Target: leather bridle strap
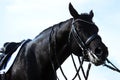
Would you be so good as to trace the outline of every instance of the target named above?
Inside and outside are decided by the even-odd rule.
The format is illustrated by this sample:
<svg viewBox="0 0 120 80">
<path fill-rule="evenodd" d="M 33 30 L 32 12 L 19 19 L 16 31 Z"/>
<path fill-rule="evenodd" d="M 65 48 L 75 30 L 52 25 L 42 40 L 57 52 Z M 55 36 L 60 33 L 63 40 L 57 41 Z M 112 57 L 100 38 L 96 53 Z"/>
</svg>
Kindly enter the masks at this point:
<svg viewBox="0 0 120 80">
<path fill-rule="evenodd" d="M 88 22 L 81 19 L 75 19 L 77 20 L 73 21 L 71 31 L 69 37 L 69 39 L 71 34 L 72 34 L 75 40 L 79 46 L 82 50 L 83 58 L 82 62 L 78 56 L 80 64 L 80 65 L 78 69 L 76 67 L 76 63 L 75 65 L 74 59 L 72 55 L 71 53 L 71 55 L 75 68 L 77 72 L 76 73 L 76 74 L 72 80 L 74 80 L 76 77 L 77 75 L 80 80 L 81 80 L 79 73 L 80 69 L 81 69 L 85 79 L 86 80 L 88 79 L 89 72 L 91 67 L 91 63 L 89 63 L 88 68 L 86 74 L 85 73 L 83 67 L 82 68 L 83 63 L 86 50 L 88 50 L 88 47 L 87 46 L 97 37 L 99 36 L 96 34 L 94 34 L 91 36 L 84 42 L 83 41 L 79 35 L 75 27 L 74 23 L 78 21 L 80 21 L 84 22 L 88 24 L 93 24 L 95 23 Z"/>
<path fill-rule="evenodd" d="M 100 37 L 99 36 L 98 34 L 94 34 L 88 38 L 85 42 L 82 40 L 75 27 L 74 23 L 78 21 L 80 21 L 84 22 L 88 24 L 93 24 L 95 23 L 85 21 L 85 20 L 80 19 L 76 19 L 75 22 L 73 19 L 72 26 L 70 34 L 71 32 L 74 38 L 76 38 L 77 42 L 77 43 L 79 46 L 79 48 L 80 46 L 82 50 L 87 49 L 87 47 L 96 37 Z"/>
<path fill-rule="evenodd" d="M 96 34 L 94 34 L 88 38 L 85 43 L 85 45 L 89 45 L 96 37 L 100 37 Z"/>
<path fill-rule="evenodd" d="M 72 24 L 71 34 L 72 34 L 80 48 L 83 50 L 86 48 L 85 44 L 79 36 L 78 32 L 76 30 L 74 25 Z"/>
<path fill-rule="evenodd" d="M 80 21 L 88 24 L 95 25 L 93 24 L 95 23 L 91 22 L 81 19 L 77 19 L 75 20 L 74 20 L 73 24 L 78 21 Z"/>
</svg>

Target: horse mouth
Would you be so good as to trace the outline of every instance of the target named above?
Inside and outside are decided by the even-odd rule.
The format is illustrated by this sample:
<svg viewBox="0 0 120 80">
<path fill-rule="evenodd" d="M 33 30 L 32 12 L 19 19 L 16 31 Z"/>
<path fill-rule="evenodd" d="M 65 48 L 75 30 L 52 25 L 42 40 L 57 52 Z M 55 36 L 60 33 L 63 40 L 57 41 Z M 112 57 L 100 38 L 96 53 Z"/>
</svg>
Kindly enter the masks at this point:
<svg viewBox="0 0 120 80">
<path fill-rule="evenodd" d="M 96 58 L 92 58 L 94 59 L 90 59 L 90 63 L 91 61 L 95 66 L 99 66 L 105 63 L 105 60 L 103 60 Z"/>
<path fill-rule="evenodd" d="M 99 66 L 103 64 L 104 64 L 106 59 L 99 58 L 102 57 L 94 54 L 95 53 L 89 52 L 88 55 L 89 61 L 93 63 L 95 66 Z"/>
<path fill-rule="evenodd" d="M 105 61 L 99 60 L 95 60 L 97 61 L 92 61 L 94 62 L 90 61 L 96 66 L 99 66 L 105 63 Z"/>
</svg>

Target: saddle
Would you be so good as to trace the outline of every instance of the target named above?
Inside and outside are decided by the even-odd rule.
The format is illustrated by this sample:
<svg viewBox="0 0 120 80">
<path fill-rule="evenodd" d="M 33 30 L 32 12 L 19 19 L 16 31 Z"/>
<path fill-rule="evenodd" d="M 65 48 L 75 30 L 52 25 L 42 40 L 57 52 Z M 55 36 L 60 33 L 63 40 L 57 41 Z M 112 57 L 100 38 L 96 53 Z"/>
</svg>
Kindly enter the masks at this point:
<svg viewBox="0 0 120 80">
<path fill-rule="evenodd" d="M 27 43 L 31 41 L 31 39 L 26 39 L 28 40 L 24 40 L 18 43 L 13 42 L 11 43 L 10 44 L 8 49 L 7 47 L 6 50 L 7 48 L 6 52 L 9 48 L 9 50 L 8 52 L 10 53 L 5 54 L 5 55 L 0 62 L 0 75 L 3 74 L 7 73 L 7 72 L 10 68 L 14 62 L 16 58 L 16 57 L 23 46 L 27 44 Z"/>
<path fill-rule="evenodd" d="M 7 43 L 9 42 L 5 43 L 7 46 L 5 51 L 2 55 L 1 53 L 0 66 L 0 70 L 4 67 L 6 67 L 4 66 L 8 63 L 7 62 L 12 54 L 13 53 L 14 53 L 21 44 L 23 41 L 17 43 L 13 42 Z"/>
</svg>

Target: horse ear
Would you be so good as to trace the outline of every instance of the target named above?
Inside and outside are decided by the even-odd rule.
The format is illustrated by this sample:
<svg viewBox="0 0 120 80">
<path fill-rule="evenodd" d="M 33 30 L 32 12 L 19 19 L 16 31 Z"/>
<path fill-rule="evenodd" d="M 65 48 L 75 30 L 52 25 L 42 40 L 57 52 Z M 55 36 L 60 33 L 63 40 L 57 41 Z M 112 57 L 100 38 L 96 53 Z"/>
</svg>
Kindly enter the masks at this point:
<svg viewBox="0 0 120 80">
<path fill-rule="evenodd" d="M 89 14 L 91 19 L 93 18 L 94 14 L 92 10 L 91 10 Z"/>
<path fill-rule="evenodd" d="M 70 14 L 74 17 L 72 18 L 77 18 L 79 16 L 78 12 L 74 9 L 71 3 L 69 3 L 69 8 Z"/>
</svg>

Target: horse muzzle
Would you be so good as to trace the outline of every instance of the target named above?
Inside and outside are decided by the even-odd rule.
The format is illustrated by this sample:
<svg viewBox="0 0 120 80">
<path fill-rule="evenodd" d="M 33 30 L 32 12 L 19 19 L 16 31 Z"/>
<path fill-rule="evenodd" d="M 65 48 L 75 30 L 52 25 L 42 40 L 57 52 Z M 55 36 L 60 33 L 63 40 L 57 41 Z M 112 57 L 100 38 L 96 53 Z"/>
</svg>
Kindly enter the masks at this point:
<svg viewBox="0 0 120 80">
<path fill-rule="evenodd" d="M 89 60 L 91 62 L 97 66 L 104 64 L 106 60 L 108 55 L 108 51 L 107 48 L 103 49 L 101 47 L 97 47 L 99 48 L 96 48 L 94 52 L 90 50 L 87 51 Z"/>
</svg>

